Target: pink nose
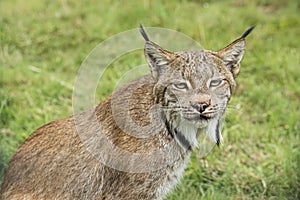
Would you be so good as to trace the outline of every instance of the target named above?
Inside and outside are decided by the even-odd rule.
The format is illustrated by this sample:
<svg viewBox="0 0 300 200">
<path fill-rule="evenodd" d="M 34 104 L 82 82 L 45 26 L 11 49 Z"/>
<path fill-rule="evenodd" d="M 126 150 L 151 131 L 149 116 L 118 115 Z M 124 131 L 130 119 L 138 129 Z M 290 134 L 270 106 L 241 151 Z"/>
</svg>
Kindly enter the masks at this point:
<svg viewBox="0 0 300 200">
<path fill-rule="evenodd" d="M 205 111 L 205 109 L 210 105 L 208 103 L 204 102 L 194 102 L 191 104 L 193 108 L 194 108 L 201 113 Z"/>
</svg>

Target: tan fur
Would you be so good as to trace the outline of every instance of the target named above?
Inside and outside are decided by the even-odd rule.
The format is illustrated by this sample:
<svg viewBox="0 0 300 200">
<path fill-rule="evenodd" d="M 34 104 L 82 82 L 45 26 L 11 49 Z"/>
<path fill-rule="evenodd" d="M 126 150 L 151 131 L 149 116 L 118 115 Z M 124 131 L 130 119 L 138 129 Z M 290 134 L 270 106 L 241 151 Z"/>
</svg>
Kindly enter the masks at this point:
<svg viewBox="0 0 300 200">
<path fill-rule="evenodd" d="M 145 54 L 150 67 L 152 74 L 131 82 L 123 87 L 93 109 L 84 112 L 75 116 L 49 123 L 38 129 L 20 146 L 10 162 L 1 190 L 0 200 L 19 199 L 103 199 L 107 200 L 124 199 L 164 199 L 181 178 L 192 150 L 198 146 L 197 138 L 201 132 L 207 132 L 216 143 L 220 142 L 220 123 L 235 84 L 234 77 L 238 74 L 233 74 L 232 70 L 223 56 L 232 59 L 226 50 L 236 47 L 237 42 L 218 53 L 208 51 L 171 53 L 147 40 L 145 48 Z M 142 155 L 159 150 L 165 150 L 157 160 L 149 161 L 141 155 L 141 165 L 136 165 L 134 161 L 126 158 L 122 155 L 114 155 L 111 150 L 103 146 L 103 138 L 107 139 L 116 149 L 121 149 L 128 153 Z M 124 167 L 129 171 L 121 171 L 100 161 L 103 156 L 119 163 Z M 141 172 L 130 172 L 130 169 L 138 170 L 143 164 L 150 166 L 161 166 L 154 170 L 146 170 L 140 169 Z M 194 103 L 206 103 L 205 111 L 201 113 L 193 107 Z M 244 51 L 244 42 L 241 38 L 242 43 L 237 46 L 238 50 Z M 242 54 L 240 54 L 233 67 L 239 64 Z M 135 126 L 141 127 L 135 131 Z M 188 88 L 184 88 L 185 82 Z M 100 126 L 94 126 L 95 122 Z M 213 82 L 217 77 L 218 81 Z M 166 164 L 161 164 L 165 160 Z"/>
</svg>

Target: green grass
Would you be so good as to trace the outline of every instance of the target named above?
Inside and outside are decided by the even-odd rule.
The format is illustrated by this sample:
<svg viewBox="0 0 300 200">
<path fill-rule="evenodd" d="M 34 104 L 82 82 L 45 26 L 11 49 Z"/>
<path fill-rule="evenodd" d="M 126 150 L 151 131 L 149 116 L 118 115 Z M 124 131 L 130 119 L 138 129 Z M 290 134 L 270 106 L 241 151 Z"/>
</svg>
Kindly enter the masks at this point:
<svg viewBox="0 0 300 200">
<path fill-rule="evenodd" d="M 231 100 L 224 129 L 225 143 L 221 148 L 216 148 L 205 159 L 198 157 L 199 152 L 194 154 L 182 182 L 169 198 L 173 200 L 178 199 L 300 199 L 300 152 L 299 148 L 300 118 L 300 39 L 300 12 L 297 0 L 279 0 L 195 1 L 131 1 L 113 3 L 109 1 L 78 1 L 62 0 L 58 1 L 20 0 L 1 0 L 0 5 L 0 35 L 1 39 L 0 64 L 0 183 L 9 161 L 18 146 L 29 134 L 42 125 L 53 120 L 66 117 L 72 114 L 72 90 L 78 69 L 86 56 L 100 42 L 113 35 L 136 27 L 142 22 L 144 26 L 163 27 L 179 31 L 198 41 L 207 49 L 218 50 L 239 36 L 250 26 L 256 24 L 255 30 L 247 39 L 247 51 L 242 63 L 236 94 Z M 101 89 L 97 90 L 97 99 L 102 100 L 113 90 L 112 86 L 122 74 L 121 72 L 136 66 L 137 63 L 144 63 L 141 50 L 122 57 L 106 73 Z"/>
</svg>

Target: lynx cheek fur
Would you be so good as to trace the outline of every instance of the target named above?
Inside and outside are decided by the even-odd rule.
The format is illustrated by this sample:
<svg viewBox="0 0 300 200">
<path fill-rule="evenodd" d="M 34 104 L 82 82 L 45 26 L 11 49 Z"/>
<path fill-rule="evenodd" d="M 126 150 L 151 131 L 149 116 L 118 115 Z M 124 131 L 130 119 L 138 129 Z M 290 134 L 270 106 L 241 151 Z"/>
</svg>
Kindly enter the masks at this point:
<svg viewBox="0 0 300 200">
<path fill-rule="evenodd" d="M 17 199 L 104 199 L 108 200 L 123 199 L 164 199 L 171 190 L 179 181 L 192 151 L 198 145 L 197 138 L 201 132 L 208 134 L 213 141 L 218 144 L 221 142 L 221 121 L 232 92 L 235 87 L 235 77 L 239 74 L 240 62 L 244 53 L 246 36 L 252 31 L 253 27 L 246 31 L 241 37 L 218 52 L 214 52 L 205 50 L 192 52 L 186 51 L 172 53 L 150 41 L 143 28 L 141 27 L 141 33 L 146 41 L 144 50 L 146 59 L 151 69 L 151 74 L 131 82 L 113 94 L 106 100 L 91 110 L 69 118 L 52 122 L 36 130 L 19 148 L 10 162 L 1 190 L 0 200 Z M 169 163 L 163 164 L 156 170 L 145 170 L 140 173 L 122 171 L 106 165 L 97 159 L 96 153 L 109 156 L 111 151 L 103 147 L 98 135 L 103 134 L 114 146 L 127 152 L 143 155 L 153 151 L 169 148 L 168 151 L 162 151 L 161 158 L 153 162 L 143 163 L 150 166 L 158 164 L 176 155 Z M 157 121 L 155 127 L 142 133 L 145 137 L 135 137 L 131 132 L 132 128 L 127 123 L 128 117 L 142 128 L 151 124 L 151 117 L 162 119 Z M 101 125 L 102 132 L 91 124 L 91 115 L 95 115 L 97 123 Z M 79 120 L 81 131 L 80 136 L 74 124 L 76 116 Z M 117 161 L 124 159 L 121 155 L 110 158 Z M 128 109 L 124 109 L 123 103 L 128 101 Z M 154 129 L 160 130 L 153 135 Z M 129 166 L 132 161 L 127 160 Z M 137 88 L 133 88 L 137 85 L 141 85 Z"/>
</svg>

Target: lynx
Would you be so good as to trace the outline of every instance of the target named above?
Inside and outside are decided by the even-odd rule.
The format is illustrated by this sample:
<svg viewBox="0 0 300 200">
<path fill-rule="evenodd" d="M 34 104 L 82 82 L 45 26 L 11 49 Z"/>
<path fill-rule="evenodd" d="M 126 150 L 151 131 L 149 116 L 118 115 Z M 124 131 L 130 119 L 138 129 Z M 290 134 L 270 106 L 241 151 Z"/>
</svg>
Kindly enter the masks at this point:
<svg viewBox="0 0 300 200">
<path fill-rule="evenodd" d="M 221 50 L 216 52 L 207 50 L 171 52 L 150 41 L 142 26 L 140 31 L 145 40 L 144 54 L 150 69 L 151 73 L 127 84 L 92 109 L 65 119 L 52 122 L 43 126 L 35 131 L 18 149 L 11 160 L 2 185 L 0 200 L 21 199 L 55 199 L 59 200 L 90 199 L 103 199 L 107 200 L 126 199 L 165 199 L 172 189 L 177 185 L 181 178 L 192 151 L 198 146 L 198 138 L 201 133 L 207 134 L 218 145 L 222 140 L 221 129 L 222 119 L 231 96 L 236 86 L 235 79 L 239 72 L 241 60 L 245 50 L 245 38 L 255 27 L 250 28 L 239 38 Z M 139 155 L 134 159 L 126 154 Z M 104 139 L 110 144 L 110 148 L 104 144 Z M 111 161 L 114 165 L 106 163 L 102 160 Z M 117 149 L 125 153 L 114 153 Z"/>
</svg>

